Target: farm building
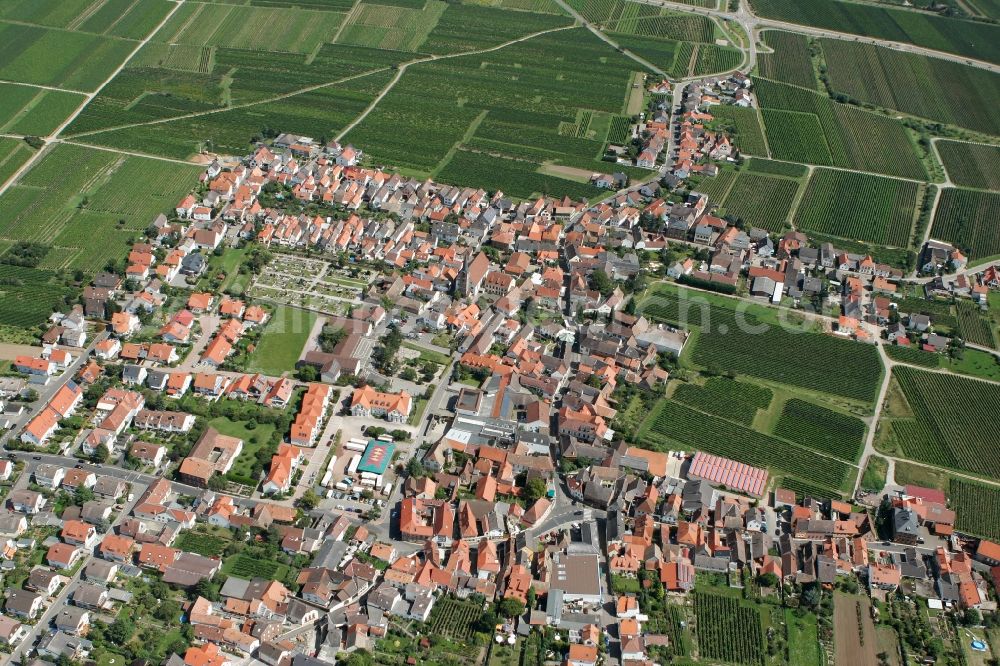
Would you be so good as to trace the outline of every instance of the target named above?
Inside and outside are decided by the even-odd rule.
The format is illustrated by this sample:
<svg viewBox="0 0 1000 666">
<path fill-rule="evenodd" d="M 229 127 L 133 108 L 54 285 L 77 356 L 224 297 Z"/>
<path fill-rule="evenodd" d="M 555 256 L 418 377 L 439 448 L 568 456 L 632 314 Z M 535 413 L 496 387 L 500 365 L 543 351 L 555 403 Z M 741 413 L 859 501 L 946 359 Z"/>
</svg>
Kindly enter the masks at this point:
<svg viewBox="0 0 1000 666">
<path fill-rule="evenodd" d="M 395 446 L 393 443 L 376 440 L 371 440 L 368 444 L 356 471 L 380 475 L 384 473 L 392 459 Z"/>
</svg>

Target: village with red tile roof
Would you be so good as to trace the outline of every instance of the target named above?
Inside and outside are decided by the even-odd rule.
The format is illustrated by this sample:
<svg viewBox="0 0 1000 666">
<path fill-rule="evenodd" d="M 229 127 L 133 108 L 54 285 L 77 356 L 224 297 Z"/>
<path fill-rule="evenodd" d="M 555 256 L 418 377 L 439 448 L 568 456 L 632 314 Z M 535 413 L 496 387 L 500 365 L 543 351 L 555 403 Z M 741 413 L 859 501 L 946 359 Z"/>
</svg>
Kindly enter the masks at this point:
<svg viewBox="0 0 1000 666">
<path fill-rule="evenodd" d="M 357 146 L 284 133 L 256 143 L 248 156 L 212 158 L 174 208 L 159 216 L 118 265 L 97 274 L 71 315 L 55 314 L 43 348 L 12 355 L 13 405 L 34 389 L 38 404 L 11 417 L 3 557 L 15 573 L 3 615 L 46 658 L 110 655 L 119 629 L 170 633 L 170 665 L 351 663 L 356 653 L 381 664 L 443 663 L 442 653 L 483 664 L 497 655 L 578 666 L 651 666 L 681 658 L 725 663 L 791 662 L 782 654 L 792 631 L 762 618 L 807 618 L 814 654 L 842 654 L 844 626 L 865 644 L 899 617 L 918 613 L 927 632 L 948 631 L 955 645 L 995 622 L 1000 571 L 999 490 L 977 431 L 961 450 L 962 426 L 924 416 L 935 398 L 917 373 L 982 384 L 983 395 L 1000 395 L 995 380 L 954 369 L 963 351 L 992 355 L 962 329 L 983 320 L 1000 281 L 995 265 L 971 272 L 959 246 L 927 237 L 909 272 L 873 247 L 785 226 L 758 228 L 700 188 L 722 172 L 744 174 L 741 135 L 716 122 L 731 107 L 756 114 L 756 83 L 736 72 L 686 85 L 679 110 L 668 105 L 676 83 L 666 79 L 638 88 L 650 106 L 624 124 L 633 141 L 615 160 L 625 171 L 590 176 L 608 196 L 592 201 L 545 195 L 524 197 L 404 176 L 379 167 Z M 795 332 L 731 337 L 728 327 L 781 326 L 789 318 Z M 921 444 L 949 458 L 906 460 L 919 432 Z M 50 636 L 30 628 L 43 609 L 56 609 Z M 898 634 L 922 658 L 937 650 L 924 638 Z M 633 184 L 627 166 L 658 170 L 657 178 Z M 144 653 L 126 639 L 130 659 Z"/>
</svg>

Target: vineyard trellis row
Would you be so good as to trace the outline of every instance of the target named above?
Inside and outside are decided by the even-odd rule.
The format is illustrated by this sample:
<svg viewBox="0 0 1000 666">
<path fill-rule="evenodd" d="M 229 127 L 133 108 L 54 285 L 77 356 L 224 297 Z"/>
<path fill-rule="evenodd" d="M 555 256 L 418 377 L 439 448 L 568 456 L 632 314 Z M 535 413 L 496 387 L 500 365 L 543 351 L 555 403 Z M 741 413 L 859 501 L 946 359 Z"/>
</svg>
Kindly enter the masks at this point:
<svg viewBox="0 0 1000 666">
<path fill-rule="evenodd" d="M 1000 488 L 953 477 L 950 482 L 949 497 L 957 512 L 956 527 L 960 530 L 990 539 L 1000 541 Z"/>
<path fill-rule="evenodd" d="M 649 448 L 660 450 L 701 450 L 759 467 L 770 468 L 812 480 L 816 483 L 838 491 L 852 482 L 857 472 L 856 468 L 842 461 L 818 455 L 813 451 L 775 437 L 749 429 L 731 421 L 706 414 L 676 402 L 662 399 L 640 428 L 640 441 Z"/>
<path fill-rule="evenodd" d="M 802 202 L 797 211 L 795 219 L 797 228 L 807 231 L 815 231 L 849 239 L 897 247 L 906 247 L 909 240 L 920 189 L 916 183 L 854 172 L 825 169 L 816 169 L 811 177 Z"/>
<path fill-rule="evenodd" d="M 695 591 L 694 596 L 697 625 L 696 631 L 700 655 L 708 659 L 749 666 L 762 666 L 766 660 L 764 633 L 759 609 L 745 606 L 736 598 L 703 591 Z"/>
<path fill-rule="evenodd" d="M 712 377 L 702 386 L 687 383 L 679 385 L 673 395 L 674 399 L 698 410 L 710 414 L 723 417 L 748 426 L 752 423 L 758 411 L 768 407 L 773 397 L 773 392 L 765 387 L 720 377 Z"/>
<path fill-rule="evenodd" d="M 956 376 L 929 372 L 905 366 L 895 366 L 893 373 L 914 415 L 911 419 L 895 419 L 890 424 L 895 443 L 903 449 L 907 456 L 919 461 L 988 476 L 996 476 L 995 440 L 992 429 L 984 426 L 994 420 L 1000 411 L 1000 389 L 997 385 Z"/>
<path fill-rule="evenodd" d="M 774 434 L 811 449 L 817 450 L 850 462 L 856 462 L 863 448 L 866 429 L 865 423 L 861 419 L 795 398 L 786 401 L 775 427 Z"/>
<path fill-rule="evenodd" d="M 979 191 L 960 188 L 944 188 L 935 213 L 932 232 L 934 238 L 952 242 L 969 251 L 970 259 L 991 256 L 1000 254 L 1000 234 L 997 230 L 995 221 L 1000 217 L 1000 193 Z"/>
<path fill-rule="evenodd" d="M 729 307 L 703 304 L 696 298 L 684 299 L 682 313 L 682 301 L 673 290 L 659 289 L 642 304 L 642 311 L 646 316 L 687 327 L 710 325 L 711 330 L 703 330 L 695 342 L 690 357 L 693 362 L 704 367 L 718 367 L 761 379 L 839 396 L 866 403 L 873 401 L 880 383 L 881 364 L 877 351 L 871 346 L 819 333 L 787 330 L 775 324 L 766 325 L 763 330 L 751 328 L 761 323 L 752 309 L 739 315 Z"/>
</svg>

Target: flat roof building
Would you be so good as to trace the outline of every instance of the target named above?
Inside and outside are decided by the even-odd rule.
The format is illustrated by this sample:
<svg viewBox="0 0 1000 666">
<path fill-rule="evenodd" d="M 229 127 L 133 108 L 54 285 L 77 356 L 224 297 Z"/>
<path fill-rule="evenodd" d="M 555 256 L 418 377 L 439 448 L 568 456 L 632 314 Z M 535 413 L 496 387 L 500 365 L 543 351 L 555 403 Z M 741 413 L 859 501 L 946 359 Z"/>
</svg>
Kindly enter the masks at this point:
<svg viewBox="0 0 1000 666">
<path fill-rule="evenodd" d="M 393 443 L 376 440 L 370 440 L 363 454 L 361 462 L 358 466 L 358 471 L 380 475 L 384 473 L 392 459 L 395 447 Z"/>
<path fill-rule="evenodd" d="M 562 597 L 565 603 L 578 602 L 590 604 L 599 604 L 603 601 L 601 578 L 600 557 L 596 554 L 565 554 L 559 553 L 554 556 L 554 570 L 549 589 L 557 589 L 562 591 Z"/>
</svg>

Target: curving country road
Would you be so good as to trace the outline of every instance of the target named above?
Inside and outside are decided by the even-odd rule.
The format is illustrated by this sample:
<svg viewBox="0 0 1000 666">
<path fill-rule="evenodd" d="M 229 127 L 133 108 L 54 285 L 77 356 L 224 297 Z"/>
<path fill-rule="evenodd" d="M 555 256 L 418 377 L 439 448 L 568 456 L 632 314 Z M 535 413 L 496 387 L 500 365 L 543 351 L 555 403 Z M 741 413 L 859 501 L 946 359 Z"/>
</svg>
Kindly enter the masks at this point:
<svg viewBox="0 0 1000 666">
<path fill-rule="evenodd" d="M 633 0 L 640 3 L 668 8 L 687 13 L 696 13 L 711 17 L 733 20 L 746 27 L 753 27 L 752 41 L 755 41 L 756 33 L 766 29 L 777 29 L 795 32 L 813 36 L 852 41 L 886 47 L 899 51 L 938 58 L 987 70 L 996 73 L 1000 73 L 1000 65 L 922 46 L 814 27 L 772 19 L 763 18 L 753 14 L 746 0 L 742 0 L 739 11 L 731 12 L 716 9 L 700 8 L 667 0 Z"/>
</svg>

